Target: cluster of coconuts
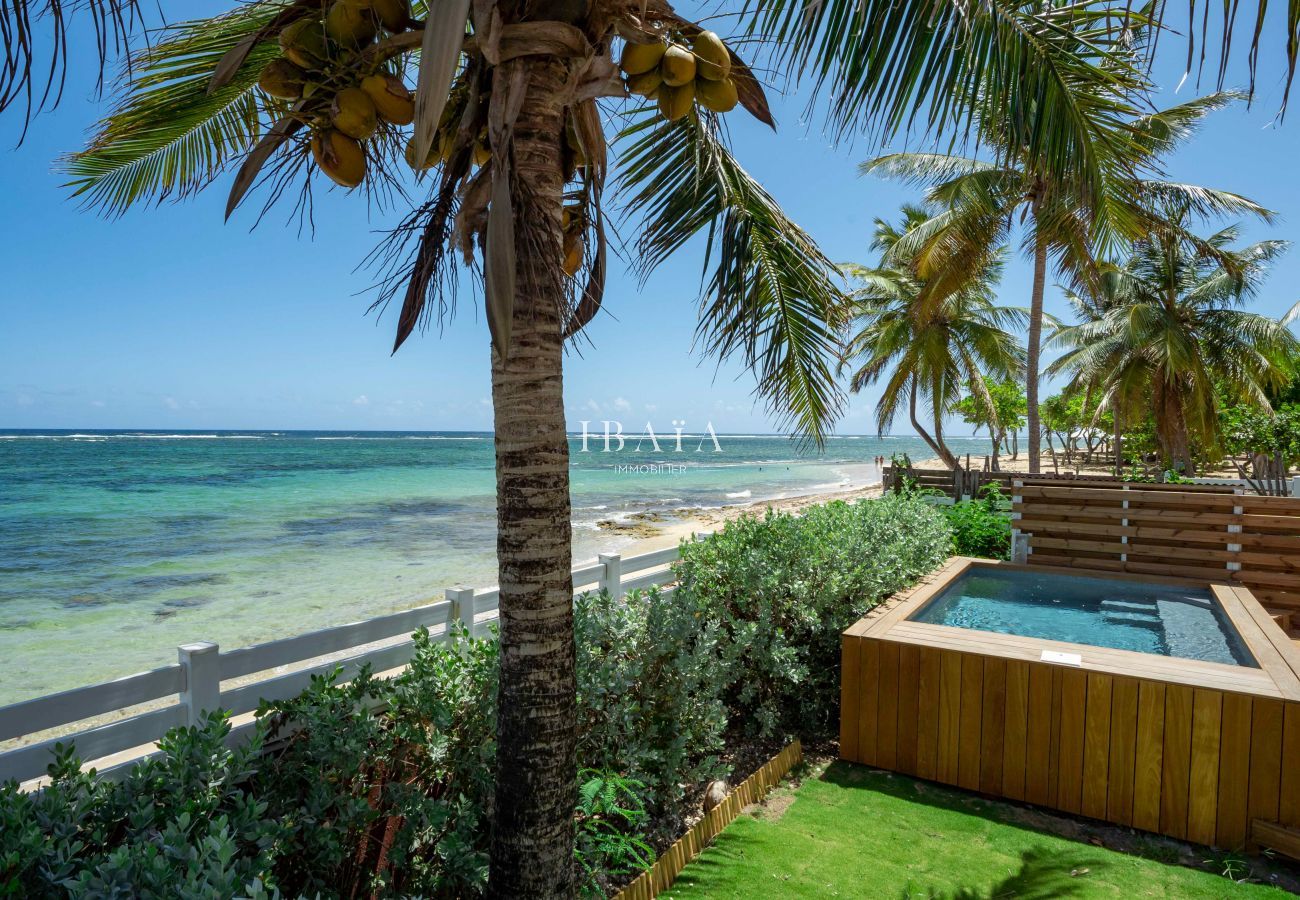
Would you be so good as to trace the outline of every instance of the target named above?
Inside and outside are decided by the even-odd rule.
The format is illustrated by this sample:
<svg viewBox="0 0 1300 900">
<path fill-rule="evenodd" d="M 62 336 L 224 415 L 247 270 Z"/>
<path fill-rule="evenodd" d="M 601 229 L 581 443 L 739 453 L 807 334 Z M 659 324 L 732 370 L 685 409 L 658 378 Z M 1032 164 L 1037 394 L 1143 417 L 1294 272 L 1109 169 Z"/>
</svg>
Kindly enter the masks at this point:
<svg viewBox="0 0 1300 900">
<path fill-rule="evenodd" d="M 453 91 L 453 99 L 445 105 L 434 139 L 423 161 L 418 159 L 414 135 L 408 141 L 405 151 L 405 160 L 413 170 L 420 172 L 430 169 L 447 159 L 453 151 L 459 125 L 458 121 L 463 112 L 463 103 L 454 102 L 455 94 Z M 472 154 L 472 161 L 475 166 L 481 166 L 492 157 L 485 125 L 477 135 Z"/>
<path fill-rule="evenodd" d="M 359 78 L 350 73 L 342 84 L 339 72 L 378 37 L 381 30 L 396 34 L 409 26 L 411 18 L 410 0 L 334 0 L 322 16 L 312 15 L 292 21 L 278 35 L 281 56 L 266 64 L 259 77 L 259 86 L 267 95 L 286 101 L 305 101 L 300 111 L 311 126 L 311 151 L 318 166 L 336 183 L 350 189 L 362 184 L 366 173 L 366 155 L 362 144 L 373 137 L 381 124 L 408 125 L 414 120 L 414 95 L 398 76 L 380 70 Z"/>
<path fill-rule="evenodd" d="M 716 33 L 702 30 L 688 46 L 672 40 L 646 44 L 625 44 L 620 63 L 629 91 L 656 100 L 661 114 L 670 121 L 676 121 L 690 112 L 695 102 L 717 113 L 730 112 L 738 103 L 737 87 L 731 77 L 731 58 L 729 50 Z"/>
</svg>

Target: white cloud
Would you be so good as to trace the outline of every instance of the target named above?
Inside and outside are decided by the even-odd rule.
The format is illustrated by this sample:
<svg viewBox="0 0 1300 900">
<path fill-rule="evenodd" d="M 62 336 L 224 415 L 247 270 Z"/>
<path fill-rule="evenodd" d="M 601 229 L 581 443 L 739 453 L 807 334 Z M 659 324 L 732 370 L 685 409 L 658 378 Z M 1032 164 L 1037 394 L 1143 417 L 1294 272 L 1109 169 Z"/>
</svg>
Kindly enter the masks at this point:
<svg viewBox="0 0 1300 900">
<path fill-rule="evenodd" d="M 631 404 L 624 398 L 620 396 L 614 400 L 613 405 L 614 410 L 618 412 L 627 412 L 631 410 Z"/>
<path fill-rule="evenodd" d="M 90 405 L 97 408 L 104 408 L 106 405 L 105 401 L 101 400 L 90 400 Z"/>
<path fill-rule="evenodd" d="M 357 397 L 352 401 L 354 405 L 359 406 L 365 406 L 369 405 L 370 401 L 366 395 L 362 394 Z"/>
<path fill-rule="evenodd" d="M 162 403 L 167 409 L 176 410 L 180 408 L 179 402 L 173 397 L 167 396 L 162 399 Z"/>
</svg>

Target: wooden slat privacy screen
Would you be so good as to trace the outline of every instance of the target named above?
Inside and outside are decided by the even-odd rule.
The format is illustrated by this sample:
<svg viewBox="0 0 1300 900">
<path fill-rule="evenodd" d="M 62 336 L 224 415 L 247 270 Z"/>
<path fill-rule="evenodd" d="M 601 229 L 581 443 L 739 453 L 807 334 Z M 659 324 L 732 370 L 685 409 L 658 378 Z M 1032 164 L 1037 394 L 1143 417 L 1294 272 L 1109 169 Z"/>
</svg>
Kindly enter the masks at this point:
<svg viewBox="0 0 1300 900">
<path fill-rule="evenodd" d="M 1265 607 L 1300 613 L 1300 499 L 1267 496 L 1227 495 L 1148 489 L 1141 487 L 1107 490 L 1016 482 L 1013 491 L 1014 528 L 1030 537 L 1028 563 L 1205 579 L 1247 586 Z"/>
</svg>

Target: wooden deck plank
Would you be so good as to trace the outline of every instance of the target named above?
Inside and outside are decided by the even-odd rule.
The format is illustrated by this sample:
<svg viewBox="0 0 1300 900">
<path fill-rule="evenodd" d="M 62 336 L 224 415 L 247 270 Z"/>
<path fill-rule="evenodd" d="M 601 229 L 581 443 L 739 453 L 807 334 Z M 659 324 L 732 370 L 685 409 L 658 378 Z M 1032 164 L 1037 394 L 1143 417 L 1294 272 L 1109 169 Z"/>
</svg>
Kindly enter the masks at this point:
<svg viewBox="0 0 1300 900">
<path fill-rule="evenodd" d="M 895 769 L 897 758 L 898 698 L 899 661 L 900 644 L 884 640 L 879 647 L 879 684 L 877 706 L 877 738 L 875 750 L 876 765 L 888 769 Z"/>
<path fill-rule="evenodd" d="M 1140 681 L 1139 686 L 1139 698 L 1134 787 L 1133 826 L 1153 832 L 1160 830 L 1163 780 L 1163 763 L 1166 696 L 1166 686 L 1160 682 Z"/>
<path fill-rule="evenodd" d="M 1029 663 L 1017 660 L 1007 660 L 1005 676 L 1006 707 L 1004 722 L 1002 791 L 1010 799 L 1021 800 L 1025 799 L 1028 700 L 1029 692 Z"/>
<path fill-rule="evenodd" d="M 897 769 L 908 774 L 917 774 L 918 716 L 920 649 L 914 646 L 900 645 L 899 660 L 897 727 Z"/>
<path fill-rule="evenodd" d="M 1283 702 L 1272 699 L 1253 698 L 1252 709 L 1248 819 L 1279 820 L 1279 803 L 1281 787 L 1281 769 L 1283 742 Z"/>
<path fill-rule="evenodd" d="M 1224 694 L 1217 691 L 1198 689 L 1193 694 L 1193 721 L 1189 770 L 1189 791 L 1187 833 L 1188 840 L 1207 845 L 1213 845 L 1216 839 L 1216 820 L 1218 805 L 1219 768 Z"/>
<path fill-rule="evenodd" d="M 1216 846 L 1231 849 L 1241 849 L 1248 838 L 1249 782 L 1251 759 L 1252 698 L 1237 694 L 1224 694 L 1222 701 L 1222 718 L 1220 748 L 1218 767 Z"/>
<path fill-rule="evenodd" d="M 938 781 L 950 784 L 958 784 L 958 768 L 960 727 L 962 654 L 955 652 L 943 652 L 939 704 L 940 710 L 937 742 L 938 748 L 936 777 Z"/>
<path fill-rule="evenodd" d="M 1054 794 L 1050 780 L 1054 684 L 1056 668 L 1032 664 L 1029 668 L 1028 690 L 1027 694 L 1025 792 L 1024 799 L 1035 803 L 1046 804 L 1051 802 Z"/>
<path fill-rule="evenodd" d="M 1118 677 L 1114 679 L 1112 688 L 1107 785 L 1106 819 L 1119 824 L 1128 825 L 1132 823 L 1137 733 L 1139 683 L 1134 679 Z"/>
<path fill-rule="evenodd" d="M 1187 838 L 1188 795 L 1190 783 L 1191 742 L 1194 692 L 1192 688 L 1181 685 L 1167 685 L 1165 693 L 1165 719 L 1160 823 L 1158 831 L 1182 839 Z"/>
<path fill-rule="evenodd" d="M 980 791 L 998 796 L 1003 791 L 1004 735 L 1007 698 L 1006 691 L 1006 660 L 994 657 L 984 659 L 982 710 Z"/>
<path fill-rule="evenodd" d="M 1112 676 L 1098 673 L 1087 674 L 1087 685 L 1081 810 L 1084 815 L 1100 819 L 1106 818 L 1111 730 L 1111 713 L 1113 682 Z"/>
<path fill-rule="evenodd" d="M 858 749 L 859 699 L 859 655 L 861 639 L 854 635 L 842 635 L 840 745 L 841 758 L 854 762 L 861 762 Z"/>
<path fill-rule="evenodd" d="M 1279 822 L 1289 827 L 1300 826 L 1300 703 L 1286 703 L 1284 708 L 1281 780 L 1279 799 Z"/>
<path fill-rule="evenodd" d="M 979 790 L 981 761 L 982 696 L 984 657 L 974 654 L 964 655 L 961 664 L 961 696 L 958 777 L 957 783 L 961 787 L 972 790 Z"/>
<path fill-rule="evenodd" d="M 1081 812 L 1084 751 L 1087 705 L 1088 673 L 1075 669 L 1066 669 L 1061 672 L 1061 721 L 1059 733 L 1058 807 L 1066 811 L 1076 813 Z"/>
<path fill-rule="evenodd" d="M 868 765 L 876 765 L 876 737 L 879 659 L 880 641 L 864 637 L 861 641 L 859 664 L 859 722 L 858 753 L 861 762 Z"/>
<path fill-rule="evenodd" d="M 918 706 L 917 759 L 916 774 L 921 778 L 938 780 L 938 746 L 942 652 L 932 647 L 919 647 L 920 663 L 918 677 Z"/>
</svg>

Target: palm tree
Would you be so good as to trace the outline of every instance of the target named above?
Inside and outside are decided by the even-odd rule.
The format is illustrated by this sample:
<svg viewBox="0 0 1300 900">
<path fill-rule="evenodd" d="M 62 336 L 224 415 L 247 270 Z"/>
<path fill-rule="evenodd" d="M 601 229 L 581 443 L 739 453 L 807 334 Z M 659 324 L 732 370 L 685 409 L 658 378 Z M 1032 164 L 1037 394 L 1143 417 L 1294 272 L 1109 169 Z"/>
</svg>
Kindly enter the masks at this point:
<svg viewBox="0 0 1300 900">
<path fill-rule="evenodd" d="M 1007 243 L 1017 218 L 1024 222 L 1023 251 L 1034 264 L 1027 339 L 1026 380 L 1029 472 L 1040 471 L 1041 439 L 1039 380 L 1045 288 L 1050 258 L 1063 278 L 1079 286 L 1097 277 L 1096 260 L 1153 227 L 1144 197 L 1180 197 L 1204 213 L 1260 212 L 1259 208 L 1228 192 L 1153 180 L 1161 158 L 1190 136 L 1205 115 L 1238 99 L 1237 93 L 1216 93 L 1156 113 L 1140 114 L 1138 105 L 1151 86 L 1134 69 L 1147 28 L 1135 29 L 1120 61 L 1107 58 L 1067 88 L 1074 93 L 1075 109 L 1069 110 L 1036 100 L 1021 119 L 977 112 L 977 128 L 993 161 L 934 153 L 893 153 L 862 163 L 861 171 L 929 185 L 926 201 L 943 206 L 943 211 L 902 250 L 917 259 L 918 268 L 939 294 L 954 288 L 987 257 Z M 1074 111 L 1082 116 L 1074 167 L 1060 167 L 1035 152 L 1034 143 L 1044 124 Z"/>
<path fill-rule="evenodd" d="M 406 133 L 384 124 L 366 145 L 362 165 L 349 145 L 321 137 L 316 150 L 338 178 L 352 183 L 364 167 L 364 189 L 377 200 L 411 204 L 411 214 L 374 258 L 387 271 L 379 301 L 401 300 L 397 345 L 420 325 L 450 309 L 458 258 L 483 274 L 484 305 L 490 325 L 497 454 L 503 671 L 491 891 L 498 896 L 565 896 L 571 889 L 574 717 L 567 453 L 561 402 L 563 346 L 600 311 L 606 263 L 607 186 L 622 195 L 641 235 L 633 250 L 646 272 L 702 231 L 710 235 L 700 345 L 751 364 L 765 398 L 814 440 L 823 436 L 841 405 L 832 366 L 843 310 L 832 266 L 734 159 L 714 114 L 693 111 L 672 123 L 627 103 L 614 60 L 621 41 L 691 40 L 700 30 L 666 4 L 585 0 L 418 2 L 375 42 L 324 54 L 323 72 L 301 99 L 280 100 L 259 89 L 258 73 L 277 56 L 277 36 L 338 6 L 326 0 L 254 0 L 224 15 L 150 32 L 121 81 L 117 104 L 85 149 L 65 162 L 75 194 L 90 206 L 115 215 L 141 203 L 192 196 L 236 167 L 227 213 L 256 189 L 269 204 L 287 195 L 304 208 L 322 177 L 308 156 L 308 134 L 327 117 L 321 101 L 365 72 L 416 73 L 415 128 L 408 149 L 416 163 L 438 160 L 413 194 L 399 175 Z M 1044 97 L 1063 114 L 1035 128 L 1027 151 L 1036 166 L 1080 173 L 1081 107 L 1067 85 L 1090 77 L 1120 31 L 1106 26 L 1138 17 L 1120 4 L 1044 6 L 1022 2 L 898 4 L 890 0 L 837 0 L 809 7 L 800 0 L 772 0 L 753 8 L 739 25 L 789 73 L 812 73 L 838 129 L 878 129 L 881 136 L 912 128 L 914 110 L 929 110 L 925 133 L 939 135 L 965 124 L 978 98 L 986 116 L 1022 117 L 1026 96 Z M 6 56 L 0 70 L 0 111 L 26 96 L 28 116 L 41 106 L 41 67 L 33 65 L 43 32 L 60 49 L 73 11 L 92 11 L 101 61 L 142 32 L 139 0 L 18 0 L 0 5 Z M 739 103 L 770 124 L 761 86 L 737 56 L 729 54 Z M 621 106 L 631 121 L 617 161 L 622 176 L 609 181 L 604 109 Z M 577 278 L 564 269 L 581 242 L 591 249 Z M 402 0 L 357 2 L 345 6 L 401 11 Z M 47 85 L 61 84 L 63 59 L 56 54 Z M 1086 35 L 1067 25 L 1078 18 L 1095 25 Z"/>
<path fill-rule="evenodd" d="M 856 330 L 845 347 L 845 366 L 860 359 L 849 383 L 853 394 L 885 377 L 882 395 L 875 408 L 878 431 L 886 432 L 905 401 L 913 428 L 949 468 L 957 468 L 959 462 L 943 441 L 942 418 L 960 402 L 963 387 L 970 384 L 990 421 L 997 419 L 996 406 L 985 386 L 984 375 L 999 379 L 1019 376 L 1024 363 L 1007 328 L 1023 323 L 1023 310 L 997 306 L 993 289 L 1000 277 L 1001 259 L 995 256 L 959 290 L 930 302 L 924 298 L 924 282 L 912 267 L 899 260 L 893 250 L 914 230 L 925 226 L 931 215 L 923 207 L 904 206 L 901 228 L 878 218 L 871 249 L 882 252 L 882 265 L 872 268 L 850 264 L 842 268 L 862 286 L 852 293 Z M 917 419 L 918 399 L 924 399 L 930 409 L 933 435 Z"/>
<path fill-rule="evenodd" d="M 1193 440 L 1206 449 L 1219 445 L 1218 395 L 1240 403 L 1268 408 L 1267 391 L 1283 382 L 1288 375 L 1287 360 L 1300 350 L 1300 342 L 1280 321 L 1241 309 L 1263 284 L 1269 263 L 1289 246 L 1286 241 L 1270 240 L 1233 250 L 1239 231 L 1232 226 L 1200 239 L 1187 229 L 1193 212 L 1185 205 L 1164 208 L 1167 224 L 1136 244 L 1128 261 L 1109 272 L 1101 291 L 1091 296 L 1069 295 L 1080 323 L 1058 329 L 1050 341 L 1067 350 L 1047 371 L 1071 373 L 1073 388 L 1092 390 L 1115 410 L 1151 409 L 1163 466 L 1189 475 L 1195 471 Z"/>
</svg>

